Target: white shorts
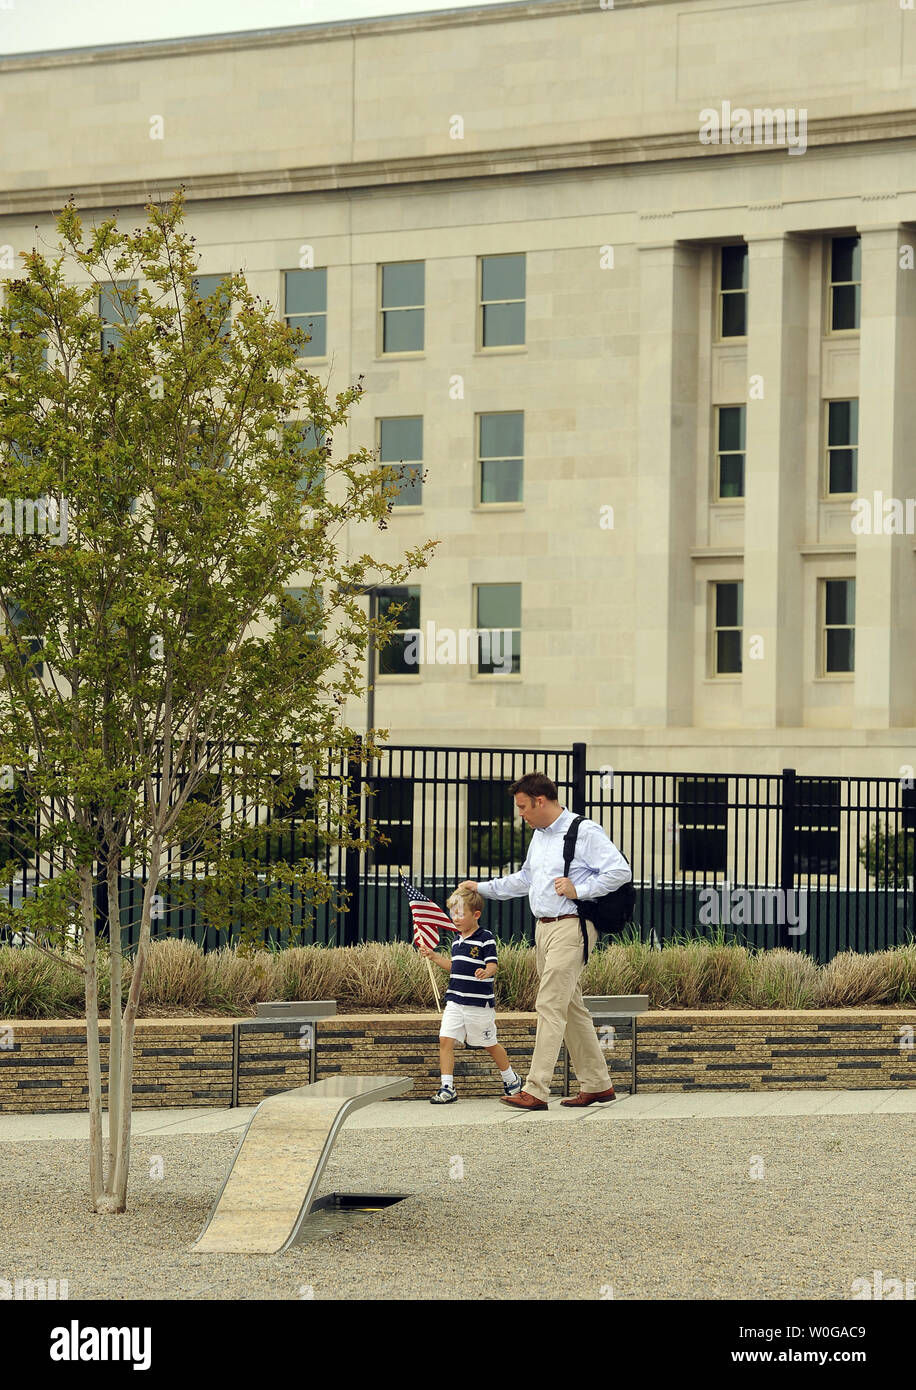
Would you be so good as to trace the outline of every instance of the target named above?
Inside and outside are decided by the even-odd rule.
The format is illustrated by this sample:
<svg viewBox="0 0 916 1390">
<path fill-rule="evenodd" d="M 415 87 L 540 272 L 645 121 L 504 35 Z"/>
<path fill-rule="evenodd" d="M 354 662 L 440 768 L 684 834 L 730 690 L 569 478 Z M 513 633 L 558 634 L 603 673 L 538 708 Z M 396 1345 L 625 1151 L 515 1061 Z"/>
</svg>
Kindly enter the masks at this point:
<svg viewBox="0 0 916 1390">
<path fill-rule="evenodd" d="M 458 1004 L 451 1000 L 446 1000 L 439 1035 L 449 1037 L 462 1042 L 466 1042 L 468 1046 L 489 1047 L 496 1045 L 497 1039 L 494 1006 L 467 1006 Z"/>
</svg>

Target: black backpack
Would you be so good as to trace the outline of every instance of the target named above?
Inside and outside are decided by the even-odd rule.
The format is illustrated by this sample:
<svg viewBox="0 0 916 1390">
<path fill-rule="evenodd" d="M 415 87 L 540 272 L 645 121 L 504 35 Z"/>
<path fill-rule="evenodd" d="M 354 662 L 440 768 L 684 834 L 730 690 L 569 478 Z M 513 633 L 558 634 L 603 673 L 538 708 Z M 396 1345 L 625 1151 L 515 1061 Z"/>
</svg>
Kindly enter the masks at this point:
<svg viewBox="0 0 916 1390">
<path fill-rule="evenodd" d="M 630 880 L 603 896 L 580 902 L 576 900 L 576 909 L 581 922 L 591 921 L 599 934 L 611 934 L 621 931 L 626 924 L 632 921 L 636 895 L 631 872 Z M 568 877 L 570 866 L 574 857 L 578 827 L 586 817 L 580 816 L 575 817 L 564 837 L 563 849 L 564 855 L 564 877 Z M 625 860 L 629 866 L 629 860 L 623 855 Z"/>
</svg>

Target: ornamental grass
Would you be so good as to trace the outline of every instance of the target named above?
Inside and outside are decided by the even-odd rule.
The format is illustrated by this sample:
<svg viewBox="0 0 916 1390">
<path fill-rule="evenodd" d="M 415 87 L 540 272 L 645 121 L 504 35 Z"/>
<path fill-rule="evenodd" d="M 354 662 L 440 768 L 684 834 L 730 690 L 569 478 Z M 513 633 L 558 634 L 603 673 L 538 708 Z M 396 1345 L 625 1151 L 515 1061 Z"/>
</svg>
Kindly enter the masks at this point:
<svg viewBox="0 0 916 1390">
<path fill-rule="evenodd" d="M 845 951 L 822 967 L 801 951 L 782 948 L 758 951 L 727 942 L 721 934 L 701 938 L 682 935 L 660 947 L 640 940 L 637 930 L 593 950 L 582 978 L 583 993 L 594 995 L 647 994 L 651 1010 L 736 1008 L 748 1010 L 888 1007 L 916 1004 L 916 942 L 866 955 Z M 151 943 L 139 1015 L 153 1017 L 213 1014 L 250 1017 L 259 1001 L 336 999 L 339 1013 L 431 1011 L 435 1008 L 426 963 L 407 942 L 367 943 L 352 947 L 297 946 L 280 950 L 225 947 L 205 954 L 193 941 L 166 939 Z M 83 1015 L 83 986 L 79 952 L 70 951 L 69 965 L 34 947 L 0 946 L 0 1016 L 16 1018 L 63 1018 Z M 496 1010 L 532 1012 L 538 986 L 534 947 L 516 940 L 499 944 Z M 99 943 L 100 1000 L 104 1014 L 109 991 L 109 962 L 104 943 Z M 441 999 L 449 977 L 433 966 Z M 130 961 L 125 961 L 124 994 L 130 982 Z"/>
</svg>

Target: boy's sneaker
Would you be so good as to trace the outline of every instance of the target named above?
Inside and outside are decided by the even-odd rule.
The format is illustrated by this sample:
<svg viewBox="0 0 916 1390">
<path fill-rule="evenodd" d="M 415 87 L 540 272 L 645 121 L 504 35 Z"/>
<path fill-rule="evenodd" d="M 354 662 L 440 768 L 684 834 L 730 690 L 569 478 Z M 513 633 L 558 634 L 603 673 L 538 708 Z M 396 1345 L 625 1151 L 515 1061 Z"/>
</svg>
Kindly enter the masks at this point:
<svg viewBox="0 0 916 1390">
<path fill-rule="evenodd" d="M 513 1096 L 519 1094 L 522 1089 L 523 1082 L 521 1077 L 517 1076 L 513 1083 L 504 1083 L 504 1092 L 506 1096 Z"/>
<path fill-rule="evenodd" d="M 452 1087 L 442 1085 L 438 1090 L 430 1099 L 430 1103 L 435 1104 L 446 1104 L 454 1102 L 458 1099 L 456 1090 Z"/>
</svg>

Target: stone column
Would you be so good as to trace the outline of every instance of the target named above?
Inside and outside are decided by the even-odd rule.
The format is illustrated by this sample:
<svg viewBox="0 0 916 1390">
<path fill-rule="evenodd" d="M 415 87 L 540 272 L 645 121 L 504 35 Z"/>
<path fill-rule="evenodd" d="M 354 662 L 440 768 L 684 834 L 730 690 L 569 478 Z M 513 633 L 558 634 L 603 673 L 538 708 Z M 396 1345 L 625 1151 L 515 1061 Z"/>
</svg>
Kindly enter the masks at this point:
<svg viewBox="0 0 916 1390">
<path fill-rule="evenodd" d="M 639 246 L 639 337 L 638 439 L 635 513 L 637 581 L 635 608 L 634 720 L 637 726 L 691 726 L 693 718 L 693 674 L 692 663 L 694 580 L 689 552 L 695 532 L 697 393 L 698 251 L 677 242 Z"/>
<path fill-rule="evenodd" d="M 914 589 L 914 535 L 896 534 L 882 504 L 896 498 L 903 504 L 903 525 L 906 521 L 906 499 L 916 497 L 916 271 L 910 268 L 916 255 L 916 229 L 893 225 L 860 227 L 862 292 L 860 362 L 858 496 L 868 502 L 873 534 L 856 534 L 856 606 L 854 727 L 884 728 L 916 725 L 916 593 Z"/>
<path fill-rule="evenodd" d="M 788 236 L 749 239 L 748 370 L 745 506 L 743 721 L 749 727 L 799 726 L 802 721 L 802 669 L 803 589 L 800 547 L 804 537 L 804 501 L 808 310 L 808 252 L 805 244 Z"/>
</svg>

